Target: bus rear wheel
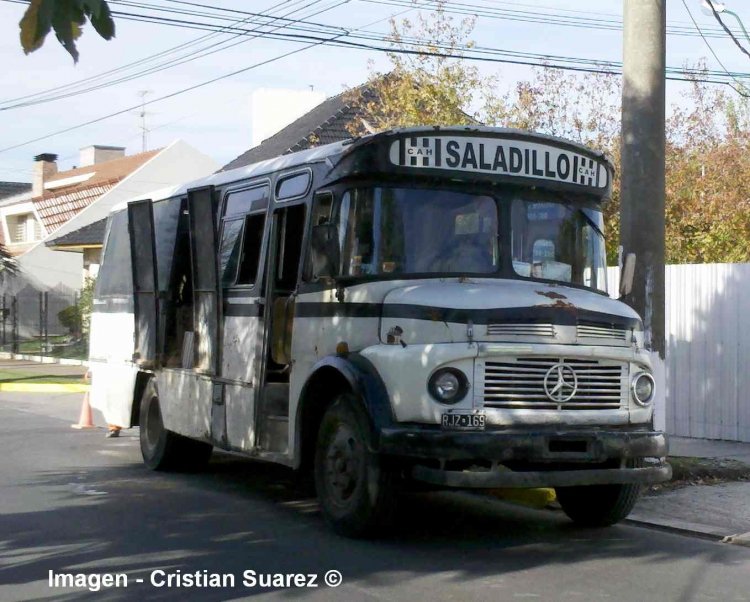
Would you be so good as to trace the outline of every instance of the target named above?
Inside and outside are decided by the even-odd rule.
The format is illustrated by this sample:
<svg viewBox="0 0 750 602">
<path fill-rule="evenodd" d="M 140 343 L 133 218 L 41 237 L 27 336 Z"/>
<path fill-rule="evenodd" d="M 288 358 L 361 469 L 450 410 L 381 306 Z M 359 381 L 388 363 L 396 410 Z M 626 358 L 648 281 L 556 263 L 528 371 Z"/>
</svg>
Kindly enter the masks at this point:
<svg viewBox="0 0 750 602">
<path fill-rule="evenodd" d="M 152 379 L 146 386 L 141 400 L 140 411 L 140 446 L 144 463 L 149 469 L 157 471 L 200 469 L 209 461 L 212 451 L 212 446 L 206 443 L 189 439 L 168 430 L 164 427 L 158 396 L 154 383 Z"/>
<path fill-rule="evenodd" d="M 350 537 L 363 537 L 371 535 L 379 527 L 386 525 L 392 518 L 395 511 L 395 475 L 382 463 L 382 458 L 372 451 L 372 435 L 366 415 L 353 394 L 341 394 L 325 413 L 318 432 L 314 471 L 316 489 L 323 516 L 327 524 L 337 533 Z"/>
</svg>

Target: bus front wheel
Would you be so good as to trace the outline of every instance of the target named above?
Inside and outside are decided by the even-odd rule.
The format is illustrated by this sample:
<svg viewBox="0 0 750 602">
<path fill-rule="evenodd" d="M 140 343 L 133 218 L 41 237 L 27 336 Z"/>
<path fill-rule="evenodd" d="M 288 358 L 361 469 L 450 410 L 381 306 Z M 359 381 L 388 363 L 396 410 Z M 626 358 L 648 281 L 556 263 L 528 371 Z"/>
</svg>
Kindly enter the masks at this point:
<svg viewBox="0 0 750 602">
<path fill-rule="evenodd" d="M 158 471 L 177 470 L 188 470 L 200 468 L 209 461 L 212 451 L 212 446 L 206 443 L 189 439 L 168 430 L 164 427 L 158 396 L 153 380 L 146 385 L 141 401 L 140 410 L 140 445 L 143 459 L 145 464 L 149 469 Z"/>
<path fill-rule="evenodd" d="M 619 485 L 605 485 L 562 487 L 556 488 L 556 497 L 566 515 L 576 524 L 586 527 L 603 527 L 612 525 L 627 517 L 637 502 L 640 492 L 640 484 L 621 484 Z"/>
<path fill-rule="evenodd" d="M 325 413 L 318 432 L 315 460 L 315 485 L 324 520 L 338 533 L 350 537 L 362 537 L 370 535 L 379 527 L 389 522 L 395 510 L 395 475 L 382 463 L 382 458 L 372 451 L 372 436 L 368 421 L 363 409 L 352 394 L 341 394 Z"/>
</svg>

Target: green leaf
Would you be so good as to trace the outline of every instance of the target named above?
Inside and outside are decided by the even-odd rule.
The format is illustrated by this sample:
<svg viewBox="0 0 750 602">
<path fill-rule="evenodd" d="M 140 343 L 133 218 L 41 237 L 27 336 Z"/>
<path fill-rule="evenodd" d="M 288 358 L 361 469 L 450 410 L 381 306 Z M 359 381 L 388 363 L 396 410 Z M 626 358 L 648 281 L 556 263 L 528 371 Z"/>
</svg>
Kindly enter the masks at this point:
<svg viewBox="0 0 750 602">
<path fill-rule="evenodd" d="M 75 43 L 82 33 L 81 25 L 85 22 L 85 16 L 81 8 L 78 4 L 77 0 L 58 0 L 52 18 L 52 26 L 59 41 L 72 57 L 76 63 L 79 56 Z"/>
<path fill-rule="evenodd" d="M 99 9 L 95 12 L 91 10 L 90 15 L 90 19 L 91 23 L 99 35 L 106 40 L 110 40 L 115 37 L 115 25 L 109 8 L 105 1 L 98 0 Z M 89 3 L 96 1 L 94 0 L 88 0 Z"/>
<path fill-rule="evenodd" d="M 30 4 L 19 23 L 20 31 L 20 42 L 25 54 L 29 54 L 42 46 L 46 35 L 50 32 L 51 26 L 51 3 L 47 0 L 31 0 Z"/>
<path fill-rule="evenodd" d="M 82 27 L 88 19 L 99 35 L 107 41 L 115 36 L 115 26 L 106 0 L 31 0 L 30 4 L 19 24 L 21 45 L 26 55 L 42 46 L 47 35 L 53 30 L 58 40 L 77 63 L 79 55 L 75 43 L 82 33 Z"/>
</svg>

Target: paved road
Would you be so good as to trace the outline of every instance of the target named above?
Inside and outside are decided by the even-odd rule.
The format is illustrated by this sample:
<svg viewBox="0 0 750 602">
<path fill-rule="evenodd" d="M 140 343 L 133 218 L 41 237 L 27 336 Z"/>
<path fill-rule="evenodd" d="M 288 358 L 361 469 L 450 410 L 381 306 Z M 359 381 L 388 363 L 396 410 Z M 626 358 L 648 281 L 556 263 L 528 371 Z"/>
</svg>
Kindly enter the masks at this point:
<svg viewBox="0 0 750 602">
<path fill-rule="evenodd" d="M 135 432 L 118 440 L 105 439 L 102 431 L 74 431 L 68 426 L 77 416 L 79 396 L 5 395 L 0 398 L 0 600 L 237 600 L 254 596 L 327 600 L 605 600 L 750 600 L 750 550 L 624 525 L 601 531 L 576 529 L 561 515 L 513 507 L 491 499 L 452 493 L 413 496 L 406 502 L 397 533 L 377 541 L 348 541 L 326 531 L 313 500 L 299 489 L 288 471 L 223 455 L 204 474 L 155 474 L 141 467 Z M 149 585 L 153 570 L 183 574 L 206 571 L 235 576 L 235 589 L 180 589 Z M 48 573 L 126 573 L 129 587 L 90 592 L 86 589 L 55 589 L 48 586 Z M 318 573 L 318 589 L 244 588 L 245 570 L 261 573 Z M 330 569 L 340 570 L 344 581 L 337 589 L 324 586 L 321 576 Z"/>
</svg>

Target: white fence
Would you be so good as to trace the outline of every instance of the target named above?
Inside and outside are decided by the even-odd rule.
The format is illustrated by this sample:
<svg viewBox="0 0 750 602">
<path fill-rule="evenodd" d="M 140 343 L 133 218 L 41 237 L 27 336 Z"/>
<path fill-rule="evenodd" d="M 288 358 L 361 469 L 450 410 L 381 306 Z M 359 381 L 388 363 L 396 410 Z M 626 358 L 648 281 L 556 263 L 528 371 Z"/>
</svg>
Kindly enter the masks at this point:
<svg viewBox="0 0 750 602">
<path fill-rule="evenodd" d="M 668 433 L 682 436 L 750 442 L 750 264 L 703 264 L 699 265 L 671 265 L 666 267 L 665 279 L 666 297 L 666 428 Z M 610 292 L 617 290 L 617 270 L 609 268 Z"/>
</svg>

